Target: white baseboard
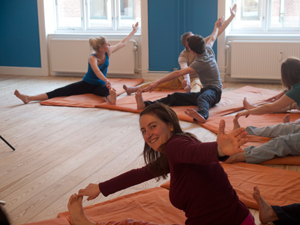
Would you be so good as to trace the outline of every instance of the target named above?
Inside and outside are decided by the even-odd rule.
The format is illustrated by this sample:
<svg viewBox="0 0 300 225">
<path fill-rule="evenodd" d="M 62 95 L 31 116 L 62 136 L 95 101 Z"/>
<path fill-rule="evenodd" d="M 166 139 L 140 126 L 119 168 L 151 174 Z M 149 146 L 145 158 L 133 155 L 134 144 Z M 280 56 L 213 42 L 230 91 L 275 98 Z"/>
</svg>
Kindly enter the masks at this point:
<svg viewBox="0 0 300 225">
<path fill-rule="evenodd" d="M 12 67 L 0 66 L 0 74 L 5 75 L 20 75 L 43 76 L 48 76 L 48 74 L 45 74 L 45 73 L 42 68 L 23 67 Z"/>
<path fill-rule="evenodd" d="M 222 82 L 239 83 L 249 83 L 249 84 L 253 83 L 270 84 L 280 84 L 281 82 L 281 80 L 279 79 L 253 79 L 237 78 L 231 78 L 230 74 L 226 74 L 222 80 Z"/>
</svg>

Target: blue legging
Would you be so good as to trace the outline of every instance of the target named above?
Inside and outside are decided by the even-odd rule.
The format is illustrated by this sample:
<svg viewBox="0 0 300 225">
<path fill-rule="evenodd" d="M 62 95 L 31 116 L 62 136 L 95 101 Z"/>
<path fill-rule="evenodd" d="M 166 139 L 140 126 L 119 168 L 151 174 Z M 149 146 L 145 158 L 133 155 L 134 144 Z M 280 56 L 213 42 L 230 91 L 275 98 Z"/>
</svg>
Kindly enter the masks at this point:
<svg viewBox="0 0 300 225">
<path fill-rule="evenodd" d="M 184 93 L 176 92 L 165 97 L 152 102 L 150 101 L 145 101 L 145 105 L 147 106 L 154 103 L 160 102 L 165 104 L 169 106 L 187 106 L 191 105 L 198 106 L 198 108 L 197 112 L 201 115 L 206 119 L 209 117 L 209 109 L 220 101 L 222 92 L 221 90 L 215 87 L 205 87 L 207 88 L 202 88 L 200 92 L 194 93 L 193 92 L 189 93 Z"/>
<path fill-rule="evenodd" d="M 109 94 L 109 90 L 106 86 L 105 84 L 96 85 L 90 84 L 84 81 L 78 81 L 80 82 L 73 83 L 68 85 L 54 90 L 46 93 L 49 99 L 51 98 L 58 97 L 66 96 L 77 95 L 83 94 L 90 93 L 100 96 L 107 97 Z"/>
</svg>

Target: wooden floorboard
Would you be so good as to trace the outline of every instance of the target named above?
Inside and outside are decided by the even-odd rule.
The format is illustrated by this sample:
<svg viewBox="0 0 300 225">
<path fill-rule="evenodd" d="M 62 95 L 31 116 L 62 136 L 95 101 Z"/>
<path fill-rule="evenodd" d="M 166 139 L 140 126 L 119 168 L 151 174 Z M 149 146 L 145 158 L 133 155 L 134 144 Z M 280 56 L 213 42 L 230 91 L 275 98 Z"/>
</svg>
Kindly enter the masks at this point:
<svg viewBox="0 0 300 225">
<path fill-rule="evenodd" d="M 13 225 L 17 225 L 26 223 L 55 218 L 59 212 L 66 211 L 69 196 L 90 183 L 97 183 L 108 179 L 129 170 L 143 166 L 144 162 L 141 155 L 144 143 L 139 130 L 139 118 L 138 114 L 94 108 L 85 108 L 42 106 L 36 102 L 25 105 L 12 94 L 16 88 L 22 93 L 33 95 L 46 92 L 81 79 L 77 77 L 47 77 L 0 75 L 0 134 L 15 147 L 17 151 L 12 151 L 5 143 L 0 140 L 0 199 L 6 201 L 5 208 L 10 216 Z M 100 196 L 92 201 L 84 201 L 84 206 L 101 202 L 122 195 L 158 186 L 165 181 L 158 181 L 152 180 L 116 193 L 108 197 Z M 194 123 L 180 122 L 183 130 L 193 133 L 203 142 L 216 140 L 216 135 Z M 251 86 L 276 90 L 282 90 L 281 85 L 263 84 L 251 84 Z M 239 83 L 225 83 L 224 92 L 233 90 L 246 85 Z M 279 168 L 300 172 L 299 166 L 272 166 Z M 257 210 L 251 210 L 256 219 L 256 223 L 259 224 Z"/>
</svg>

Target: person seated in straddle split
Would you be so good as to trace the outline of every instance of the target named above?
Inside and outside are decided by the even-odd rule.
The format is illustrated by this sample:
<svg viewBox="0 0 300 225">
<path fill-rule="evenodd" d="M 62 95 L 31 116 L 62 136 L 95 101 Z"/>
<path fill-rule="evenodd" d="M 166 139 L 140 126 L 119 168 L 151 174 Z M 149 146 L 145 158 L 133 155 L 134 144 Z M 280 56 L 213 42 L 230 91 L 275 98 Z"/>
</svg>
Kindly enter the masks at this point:
<svg viewBox="0 0 300 225">
<path fill-rule="evenodd" d="M 89 43 L 92 48 L 95 52 L 90 55 L 88 61 L 88 70 L 86 74 L 81 81 L 74 83 L 68 85 L 54 90 L 49 92 L 31 96 L 26 95 L 22 94 L 17 90 L 13 93 L 26 104 L 32 101 L 41 101 L 49 99 L 56 97 L 76 95 L 91 93 L 96 95 L 105 97 L 107 101 L 114 105 L 116 104 L 116 91 L 111 85 L 110 81 L 106 77 L 107 71 L 109 64 L 109 59 L 110 55 L 122 48 L 123 48 L 137 31 L 139 27 L 137 23 L 131 27 L 133 28 L 132 32 L 116 45 L 111 46 L 105 37 L 101 36 L 96 38 L 90 38 Z"/>
<path fill-rule="evenodd" d="M 214 29 L 209 39 L 206 43 L 203 37 L 199 35 L 190 36 L 187 40 L 190 49 L 196 57 L 195 61 L 188 67 L 171 73 L 164 77 L 156 81 L 145 89 L 145 91 L 152 91 L 160 84 L 186 74 L 197 73 L 203 86 L 200 92 L 194 93 L 182 93 L 176 92 L 167 96 L 167 97 L 151 102 L 152 101 L 144 101 L 142 95 L 142 90 L 140 90 L 136 93 L 137 109 L 142 109 L 151 104 L 158 102 L 160 102 L 170 106 L 189 106 L 191 105 L 198 106 L 198 110 L 186 108 L 185 113 L 196 121 L 201 123 L 205 123 L 209 116 L 209 109 L 220 101 L 222 92 L 222 84 L 219 71 L 214 52 L 212 48 L 214 43 L 216 40 L 219 28 L 221 27 L 224 21 L 224 18 L 219 18 L 215 24 Z"/>
</svg>

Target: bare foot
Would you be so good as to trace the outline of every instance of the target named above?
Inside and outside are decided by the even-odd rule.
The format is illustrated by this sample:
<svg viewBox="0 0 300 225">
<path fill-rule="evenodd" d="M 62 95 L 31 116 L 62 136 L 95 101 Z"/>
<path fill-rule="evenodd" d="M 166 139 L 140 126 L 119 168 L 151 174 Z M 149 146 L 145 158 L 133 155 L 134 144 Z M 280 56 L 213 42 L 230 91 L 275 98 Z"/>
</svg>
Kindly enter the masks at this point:
<svg viewBox="0 0 300 225">
<path fill-rule="evenodd" d="M 227 163 L 233 163 L 240 162 L 244 162 L 246 161 L 245 156 L 243 152 L 240 153 L 239 153 L 229 156 L 229 158 L 224 162 Z"/>
<path fill-rule="evenodd" d="M 112 105 L 116 105 L 116 90 L 112 88 L 109 90 L 110 95 L 108 97 L 107 95 L 107 99 Z"/>
<path fill-rule="evenodd" d="M 264 224 L 270 222 L 277 220 L 278 220 L 277 214 L 275 212 L 271 206 L 261 197 L 260 192 L 257 186 L 254 187 L 253 197 L 257 203 L 258 204 L 259 212 L 259 218 L 261 222 L 262 223 Z"/>
<path fill-rule="evenodd" d="M 233 126 L 234 124 L 233 129 L 234 130 L 235 130 L 239 128 L 240 128 L 240 123 L 239 125 L 238 118 L 236 117 L 234 117 L 233 122 Z"/>
<path fill-rule="evenodd" d="M 186 114 L 194 119 L 195 119 L 199 122 L 201 123 L 205 123 L 206 122 L 205 118 L 196 111 L 197 110 L 191 109 L 186 109 L 185 112 Z"/>
<path fill-rule="evenodd" d="M 88 219 L 85 214 L 83 209 L 82 204 L 83 197 L 79 197 L 77 194 L 73 194 L 70 198 L 68 204 L 68 209 L 70 214 L 71 224 L 74 225 L 92 225 L 96 224 Z"/>
<path fill-rule="evenodd" d="M 135 96 L 137 104 L 137 109 L 140 110 L 145 108 L 145 104 L 142 96 L 142 89 L 140 89 L 142 88 L 138 89 L 136 94 Z"/>
<path fill-rule="evenodd" d="M 24 104 L 28 104 L 29 102 L 28 96 L 26 95 L 24 95 L 18 92 L 20 91 L 16 90 L 15 89 L 14 95 L 15 93 L 15 96 L 22 100 L 24 103 Z"/>
<path fill-rule="evenodd" d="M 283 123 L 289 123 L 290 121 L 290 114 L 286 114 L 283 119 Z"/>
<path fill-rule="evenodd" d="M 254 108 L 255 108 L 257 107 L 248 102 L 246 98 L 244 98 L 243 103 L 245 109 L 248 110 Z"/>
<path fill-rule="evenodd" d="M 123 85 L 123 89 L 126 91 L 127 95 L 130 95 L 135 92 L 140 88 L 138 87 L 128 87 L 125 85 Z"/>
</svg>

